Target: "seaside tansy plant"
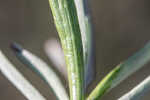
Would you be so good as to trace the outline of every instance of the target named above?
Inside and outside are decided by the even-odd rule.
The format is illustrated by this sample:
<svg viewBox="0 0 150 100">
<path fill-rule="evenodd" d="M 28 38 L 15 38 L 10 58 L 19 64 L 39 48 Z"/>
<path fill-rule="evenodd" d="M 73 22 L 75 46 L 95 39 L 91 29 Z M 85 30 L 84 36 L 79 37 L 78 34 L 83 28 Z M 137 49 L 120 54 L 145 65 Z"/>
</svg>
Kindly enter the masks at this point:
<svg viewBox="0 0 150 100">
<path fill-rule="evenodd" d="M 103 95 L 108 92 L 119 84 L 124 80 L 141 68 L 150 61 L 150 41 L 143 48 L 133 55 L 128 58 L 127 60 L 123 61 L 108 73 L 97 85 L 88 95 L 86 90 L 88 86 L 92 81 L 95 73 L 93 69 L 93 64 L 91 63 L 93 59 L 92 52 L 93 47 L 92 44 L 92 33 L 91 24 L 89 18 L 89 14 L 87 14 L 85 4 L 86 0 L 49 0 L 49 4 L 51 9 L 57 32 L 58 32 L 64 54 L 67 67 L 68 74 L 69 90 L 69 95 L 67 92 L 59 76 L 47 63 L 34 54 L 25 49 L 24 49 L 17 44 L 12 44 L 11 47 L 20 61 L 28 66 L 43 79 L 46 84 L 48 84 L 58 100 L 101 100 Z M 47 100 L 15 67 L 9 61 L 4 55 L 0 50 L 0 70 L 3 74 L 28 100 Z M 138 100 L 150 90 L 150 75 L 146 79 L 130 91 L 117 100 Z"/>
</svg>

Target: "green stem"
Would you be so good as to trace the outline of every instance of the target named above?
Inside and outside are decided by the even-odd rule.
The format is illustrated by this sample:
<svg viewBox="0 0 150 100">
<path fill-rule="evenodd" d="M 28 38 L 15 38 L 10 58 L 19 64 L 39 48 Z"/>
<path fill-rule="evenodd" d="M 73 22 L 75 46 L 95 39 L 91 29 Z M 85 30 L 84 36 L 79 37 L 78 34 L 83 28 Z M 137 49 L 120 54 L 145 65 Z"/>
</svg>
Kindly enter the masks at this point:
<svg viewBox="0 0 150 100">
<path fill-rule="evenodd" d="M 83 100 L 84 98 L 84 93 L 83 89 L 84 85 L 84 73 L 83 54 L 81 36 L 76 10 L 75 5 L 73 0 L 49 0 L 50 5 L 54 19 L 55 23 L 62 45 L 64 53 L 68 71 L 70 94 L 70 99 L 73 100 Z"/>
</svg>

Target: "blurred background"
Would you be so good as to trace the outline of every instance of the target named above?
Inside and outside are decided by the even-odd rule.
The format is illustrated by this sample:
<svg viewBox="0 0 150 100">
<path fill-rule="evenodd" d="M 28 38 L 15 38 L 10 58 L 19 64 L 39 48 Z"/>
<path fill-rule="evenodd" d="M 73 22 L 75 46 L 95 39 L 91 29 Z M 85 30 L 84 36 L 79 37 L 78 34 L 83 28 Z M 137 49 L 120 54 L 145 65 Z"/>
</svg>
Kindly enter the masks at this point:
<svg viewBox="0 0 150 100">
<path fill-rule="evenodd" d="M 91 12 L 91 17 L 93 25 L 93 31 L 96 49 L 96 79 L 90 87 L 88 91 L 89 93 L 101 79 L 112 69 L 118 64 L 126 59 L 134 53 L 145 45 L 150 39 L 150 0 L 89 0 L 89 4 Z M 25 48 L 44 59 L 48 64 L 52 65 L 43 50 L 44 46 L 46 40 L 53 37 L 58 38 L 58 37 L 48 3 L 48 0 L 0 0 L 0 48 L 14 65 L 19 69 L 30 82 L 37 87 L 40 92 L 49 100 L 56 100 L 56 99 L 51 91 L 38 76 L 17 60 L 17 59 L 9 47 L 11 42 L 16 42 L 20 44 Z M 115 88 L 103 97 L 103 100 L 115 100 L 131 89 L 137 84 L 141 81 L 147 76 L 150 75 L 150 69 L 149 64 L 134 74 L 126 80 L 122 82 L 119 86 Z M 26 98 L 5 78 L 0 72 L 0 100 L 26 100 Z M 141 99 L 144 100 L 149 100 L 150 96 L 150 93 Z"/>
</svg>

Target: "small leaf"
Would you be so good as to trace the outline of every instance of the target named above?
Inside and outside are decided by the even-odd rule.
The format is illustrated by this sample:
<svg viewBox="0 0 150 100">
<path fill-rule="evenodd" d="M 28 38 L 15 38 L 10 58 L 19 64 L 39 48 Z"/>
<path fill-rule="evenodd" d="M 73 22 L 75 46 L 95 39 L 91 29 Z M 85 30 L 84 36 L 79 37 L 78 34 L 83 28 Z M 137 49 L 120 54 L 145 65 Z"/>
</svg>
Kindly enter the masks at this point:
<svg viewBox="0 0 150 100">
<path fill-rule="evenodd" d="M 22 48 L 17 44 L 13 44 L 12 47 L 12 48 L 16 54 L 20 61 L 26 64 L 30 67 L 37 73 L 40 75 L 43 80 L 47 82 L 53 91 L 56 96 L 59 100 L 69 100 L 69 99 L 68 95 L 60 79 L 52 69 L 42 60 L 41 59 L 30 52 Z"/>
</svg>

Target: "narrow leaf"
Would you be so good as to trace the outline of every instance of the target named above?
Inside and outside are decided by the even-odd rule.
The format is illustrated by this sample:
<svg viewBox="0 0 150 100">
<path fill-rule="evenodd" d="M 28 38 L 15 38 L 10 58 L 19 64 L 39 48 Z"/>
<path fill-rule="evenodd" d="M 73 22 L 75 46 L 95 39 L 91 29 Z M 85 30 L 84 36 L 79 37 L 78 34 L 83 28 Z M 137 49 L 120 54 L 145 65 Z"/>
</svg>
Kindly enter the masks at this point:
<svg viewBox="0 0 150 100">
<path fill-rule="evenodd" d="M 73 100 L 83 100 L 84 98 L 84 71 L 83 54 L 83 50 L 80 30 L 77 15 L 76 8 L 74 2 L 74 0 L 49 0 L 50 5 L 54 19 L 57 30 L 59 35 L 64 53 L 67 67 L 68 73 L 69 84 L 70 92 L 70 99 Z"/>
<path fill-rule="evenodd" d="M 30 67 L 41 76 L 42 79 L 47 82 L 53 91 L 56 96 L 59 100 L 69 100 L 69 98 L 65 89 L 61 81 L 54 71 L 42 60 L 41 59 L 30 52 L 22 48 L 17 44 L 13 44 L 12 47 L 12 48 L 15 52 L 20 61 L 21 61 L 26 64 Z"/>
<path fill-rule="evenodd" d="M 3 54 L 0 50 L 0 70 L 5 77 L 21 92 L 28 100 L 46 100 L 38 91 L 36 88 L 34 88 L 28 80 L 27 81 L 25 77 L 24 79 L 24 76 L 13 66 Z"/>
<path fill-rule="evenodd" d="M 117 65 L 117 68 L 118 69 L 116 72 L 116 68 L 111 71 L 96 87 L 89 96 L 88 99 L 89 100 L 98 100 L 100 99 L 102 95 L 104 95 L 105 92 L 110 90 L 115 87 L 121 82 L 129 76 L 141 68 L 150 61 L 150 42 L 148 43 L 147 43 L 145 47 L 140 50 L 140 51 L 136 53 L 132 56 L 130 57 L 125 61 L 119 65 L 119 69 Z M 110 80 L 106 80 L 107 77 L 110 77 L 111 81 Z M 103 89 L 103 90 L 101 89 L 102 87 Z M 115 73 L 112 73 L 113 72 Z M 106 82 L 103 82 L 104 81 Z M 108 88 L 105 88 L 106 87 Z"/>
<path fill-rule="evenodd" d="M 145 80 L 138 85 L 130 91 L 124 95 L 120 98 L 117 100 L 140 100 L 142 96 L 143 96 L 148 92 L 150 91 L 150 76 L 148 76 Z"/>
<path fill-rule="evenodd" d="M 81 32 L 82 40 L 83 44 L 83 48 L 84 62 L 85 70 L 84 68 L 85 72 L 85 88 L 91 83 L 95 76 L 95 72 L 94 61 L 95 60 L 94 57 L 94 53 L 93 38 L 92 29 L 90 21 L 90 17 L 88 9 L 88 5 L 86 4 L 88 4 L 87 0 L 74 0 L 75 2 L 76 7 L 78 16 L 79 24 Z"/>
</svg>

